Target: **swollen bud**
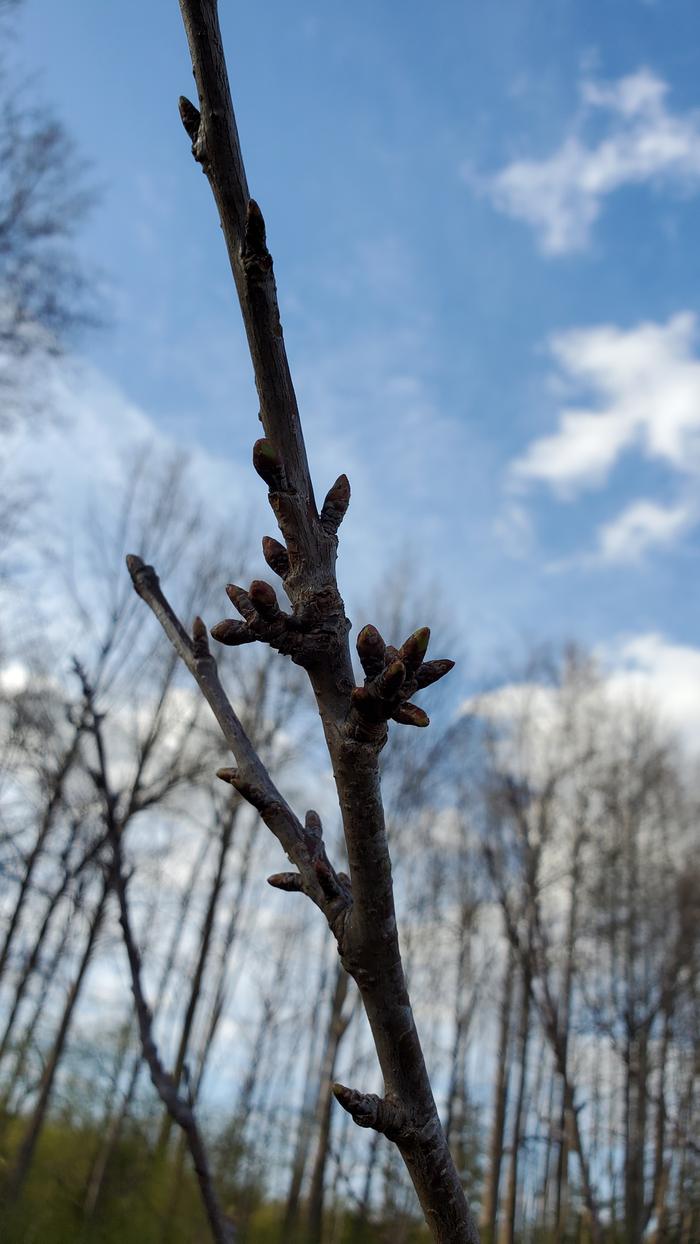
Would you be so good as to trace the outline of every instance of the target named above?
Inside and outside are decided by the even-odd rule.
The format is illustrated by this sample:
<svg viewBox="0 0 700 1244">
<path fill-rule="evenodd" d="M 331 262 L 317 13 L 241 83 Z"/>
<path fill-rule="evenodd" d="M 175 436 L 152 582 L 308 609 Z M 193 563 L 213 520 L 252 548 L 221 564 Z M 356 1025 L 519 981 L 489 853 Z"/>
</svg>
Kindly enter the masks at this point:
<svg viewBox="0 0 700 1244">
<path fill-rule="evenodd" d="M 406 669 L 402 661 L 398 659 L 391 662 L 387 665 L 377 681 L 377 689 L 382 697 L 389 700 L 399 692 L 405 680 Z"/>
<path fill-rule="evenodd" d="M 317 837 L 322 837 L 322 823 L 319 815 L 315 810 L 311 809 L 306 812 L 305 819 L 305 829 Z"/>
<path fill-rule="evenodd" d="M 285 873 L 273 874 L 267 878 L 267 883 L 274 888 L 291 893 L 296 893 L 302 891 L 302 881 L 299 873 Z"/>
<path fill-rule="evenodd" d="M 416 680 L 418 688 L 421 689 L 431 685 L 443 677 L 454 668 L 454 661 L 446 659 L 424 662 L 420 667 L 416 673 Z"/>
<path fill-rule="evenodd" d="M 180 96 L 178 103 L 180 117 L 184 127 L 193 145 L 197 138 L 201 117 L 199 110 L 185 96 Z"/>
<path fill-rule="evenodd" d="M 217 778 L 237 788 L 240 780 L 240 776 L 239 771 L 235 768 L 221 768 L 216 773 Z"/>
<path fill-rule="evenodd" d="M 245 623 L 232 619 L 225 619 L 212 627 L 210 631 L 211 636 L 218 642 L 228 646 L 237 646 L 248 643 L 255 642 L 255 637 Z"/>
<path fill-rule="evenodd" d="M 422 708 L 409 702 L 405 702 L 392 716 L 397 723 L 421 727 L 427 727 L 429 724 L 429 718 Z"/>
<path fill-rule="evenodd" d="M 280 542 L 269 536 L 264 536 L 262 542 L 263 555 L 268 565 L 275 573 L 284 578 L 289 570 L 289 556 L 286 548 Z"/>
<path fill-rule="evenodd" d="M 283 470 L 282 465 L 270 441 L 266 438 L 260 438 L 253 445 L 253 464 L 254 468 L 271 490 L 279 489 L 283 482 Z"/>
<path fill-rule="evenodd" d="M 247 622 L 255 622 L 258 618 L 257 612 L 247 592 L 240 587 L 234 584 L 227 584 L 225 590 L 229 599 L 240 614 Z"/>
<path fill-rule="evenodd" d="M 209 654 L 209 648 L 207 630 L 205 624 L 200 616 L 196 616 L 193 622 L 192 631 L 193 646 L 195 658 L 201 659 Z"/>
<path fill-rule="evenodd" d="M 249 596 L 255 608 L 263 618 L 270 619 L 278 615 L 280 611 L 274 589 L 263 580 L 255 580 L 250 584 Z"/>
<path fill-rule="evenodd" d="M 320 524 L 329 535 L 336 533 L 348 508 L 351 494 L 349 481 L 346 475 L 342 474 L 335 482 L 329 491 L 324 501 L 320 516 Z"/>
<path fill-rule="evenodd" d="M 415 631 L 405 642 L 400 650 L 399 657 L 405 663 L 408 674 L 414 674 L 421 664 L 426 653 L 430 637 L 430 630 L 427 626 Z"/>
<path fill-rule="evenodd" d="M 362 628 L 357 637 L 356 645 L 358 654 L 364 671 L 368 678 L 374 678 L 383 671 L 386 646 L 382 637 L 377 628 L 369 624 Z"/>
<path fill-rule="evenodd" d="M 267 255 L 266 232 L 264 219 L 260 207 L 254 199 L 249 199 L 247 207 L 247 213 L 245 227 L 245 249 L 249 254 L 262 257 Z"/>
</svg>

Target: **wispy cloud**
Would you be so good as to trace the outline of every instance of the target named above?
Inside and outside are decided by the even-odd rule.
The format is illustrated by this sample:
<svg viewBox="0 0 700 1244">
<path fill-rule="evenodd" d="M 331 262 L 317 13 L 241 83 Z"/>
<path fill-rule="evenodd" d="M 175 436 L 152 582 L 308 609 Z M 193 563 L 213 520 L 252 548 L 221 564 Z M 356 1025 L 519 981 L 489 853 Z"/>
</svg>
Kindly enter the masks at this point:
<svg viewBox="0 0 700 1244">
<path fill-rule="evenodd" d="M 684 311 L 664 323 L 645 322 L 627 331 L 611 325 L 569 331 L 552 337 L 549 347 L 558 367 L 558 379 L 564 387 L 590 393 L 590 404 L 565 408 L 560 412 L 558 429 L 552 435 L 535 440 L 511 468 L 515 478 L 543 483 L 570 495 L 584 487 L 601 485 L 624 451 L 636 446 L 650 459 L 662 461 L 679 471 L 695 473 L 700 467 L 700 361 L 695 352 L 697 333 L 696 316 Z"/>
<path fill-rule="evenodd" d="M 555 335 L 549 344 L 557 369 L 554 379 L 557 389 L 584 397 L 583 402 L 565 406 L 559 412 L 557 429 L 550 435 L 535 439 L 512 464 L 509 473 L 511 488 L 517 491 L 539 482 L 564 499 L 573 497 L 584 489 L 602 487 L 623 455 L 632 451 L 671 469 L 681 482 L 700 474 L 700 359 L 697 354 L 697 324 L 695 315 L 684 311 L 664 323 L 642 323 L 626 331 L 610 324 Z M 673 544 L 696 520 L 696 508 L 683 497 L 669 505 L 652 498 L 639 498 L 598 530 L 597 551 L 589 561 L 635 562 L 651 547 Z"/>
<path fill-rule="evenodd" d="M 636 707 L 653 711 L 662 726 L 676 731 L 696 755 L 700 738 L 700 648 L 677 643 L 656 631 L 624 636 L 599 647 L 594 654 L 600 686 L 609 705 L 614 708 Z M 532 679 L 503 684 L 487 694 L 470 698 L 462 704 L 462 712 L 475 713 L 500 725 L 527 716 L 531 724 L 533 750 L 545 747 L 561 729 L 563 700 L 561 690 L 550 684 Z M 600 710 L 594 683 L 590 684 L 590 710 L 586 707 L 585 682 L 577 692 L 576 708 L 584 717 L 589 710 L 596 716 Z"/>
<path fill-rule="evenodd" d="M 687 504 L 666 507 L 648 499 L 642 499 L 631 504 L 614 519 L 600 528 L 598 535 L 599 545 L 598 560 L 607 563 L 623 563 L 638 562 L 649 549 L 672 545 L 676 540 L 694 521 L 696 516 L 693 507 Z"/>
<path fill-rule="evenodd" d="M 498 210 L 533 227 L 543 253 L 554 256 L 580 250 L 588 245 L 593 225 L 600 215 L 606 198 L 624 186 L 650 184 L 676 190 L 700 189 L 700 111 L 674 112 L 667 105 L 668 84 L 644 67 L 637 72 L 606 84 L 584 79 L 581 86 L 581 108 L 559 148 L 542 159 L 522 159 L 514 161 L 481 183 Z M 588 140 L 587 134 L 595 125 L 597 136 Z"/>
</svg>

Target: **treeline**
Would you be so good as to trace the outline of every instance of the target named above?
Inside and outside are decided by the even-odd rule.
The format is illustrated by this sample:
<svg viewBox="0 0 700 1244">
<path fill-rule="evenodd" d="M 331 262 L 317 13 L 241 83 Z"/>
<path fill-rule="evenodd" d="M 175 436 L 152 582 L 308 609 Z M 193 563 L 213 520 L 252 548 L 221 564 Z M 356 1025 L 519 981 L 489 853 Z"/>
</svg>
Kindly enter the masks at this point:
<svg viewBox="0 0 700 1244">
<path fill-rule="evenodd" d="M 104 789 L 112 792 L 147 997 L 161 1059 L 198 1113 L 221 1203 L 240 1241 L 418 1240 L 426 1238 L 397 1152 L 381 1135 L 360 1130 L 332 1099 L 331 1084 L 338 1079 L 381 1089 L 372 1048 L 353 984 L 340 968 L 314 910 L 264 884 L 280 865 L 279 850 L 250 808 L 212 775 L 223 752 L 207 713 L 138 603 L 121 565 L 128 545 L 154 558 L 186 617 L 241 566 L 218 567 L 198 549 L 198 523 L 181 465 L 131 471 L 125 495 L 75 568 L 77 587 L 32 606 L 32 623 L 4 634 L 0 737 L 0 1166 L 5 1237 L 12 1240 L 208 1239 L 184 1138 L 155 1094 L 144 1062 L 119 927 Z M 390 742 L 385 759 L 385 785 L 405 960 L 443 1122 L 466 1184 L 476 1190 L 484 1240 L 670 1240 L 690 1244 L 700 1232 L 698 1129 L 700 872 L 697 855 L 698 770 L 686 749 L 660 726 L 657 706 L 622 699 L 585 656 L 573 650 L 534 662 L 505 685 L 459 707 L 434 700 L 437 735 Z M 315 721 L 296 670 L 252 645 L 220 663 L 247 732 L 302 805 L 322 803 L 332 778 L 315 753 Z M 373 612 L 391 633 L 411 630 L 412 597 L 399 583 Z"/>
</svg>

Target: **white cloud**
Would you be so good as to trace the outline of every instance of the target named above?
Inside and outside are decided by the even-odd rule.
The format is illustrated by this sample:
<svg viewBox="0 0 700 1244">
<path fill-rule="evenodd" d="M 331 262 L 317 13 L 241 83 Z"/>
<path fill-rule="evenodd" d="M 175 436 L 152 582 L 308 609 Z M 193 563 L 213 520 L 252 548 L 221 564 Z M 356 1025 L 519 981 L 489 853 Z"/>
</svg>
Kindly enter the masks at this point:
<svg viewBox="0 0 700 1244">
<path fill-rule="evenodd" d="M 590 240 L 592 227 L 600 214 L 605 198 L 624 186 L 651 184 L 683 191 L 700 188 L 700 110 L 674 114 L 666 105 L 667 84 L 645 68 L 607 84 L 584 79 L 581 89 L 582 107 L 571 131 L 553 154 L 541 160 L 515 160 L 485 182 L 487 192 L 497 209 L 532 226 L 542 250 L 548 255 L 558 255 L 583 249 Z M 582 133 L 593 119 L 605 126 L 602 136 L 588 143 Z"/>
<path fill-rule="evenodd" d="M 567 331 L 552 338 L 549 348 L 558 366 L 555 381 L 557 389 L 583 394 L 584 400 L 560 409 L 557 430 L 532 442 L 510 468 L 510 484 L 515 487 L 539 481 L 566 499 L 583 489 L 602 486 L 625 451 L 635 450 L 687 480 L 700 474 L 700 359 L 696 354 L 697 320 L 692 313 L 682 312 L 665 323 L 643 323 L 625 331 L 611 324 Z M 668 544 L 685 532 L 695 519 L 695 507 L 683 500 L 666 507 L 651 499 L 640 499 L 598 531 L 598 556 L 608 561 L 632 560 L 652 545 Z"/>
<path fill-rule="evenodd" d="M 676 729 L 694 750 L 698 750 L 700 739 L 700 649 L 688 645 L 674 644 L 656 632 L 631 637 L 602 652 L 611 670 L 607 682 L 610 694 L 621 702 L 633 699 L 636 703 L 658 705 L 663 722 Z"/>
<path fill-rule="evenodd" d="M 549 344 L 564 385 L 592 393 L 591 404 L 565 408 L 560 413 L 558 431 L 535 441 L 513 467 L 514 474 L 572 491 L 586 485 L 602 483 L 623 451 L 637 444 L 649 458 L 661 460 L 681 471 L 697 470 L 700 463 L 700 361 L 694 352 L 697 334 L 696 317 L 690 312 L 675 315 L 666 323 L 642 323 L 626 331 L 611 325 L 572 330 L 555 336 Z"/>
<path fill-rule="evenodd" d="M 642 633 L 600 646 L 595 654 L 596 668 L 601 680 L 600 688 L 605 701 L 613 710 L 623 710 L 627 705 L 652 712 L 661 727 L 674 729 L 692 752 L 700 752 L 700 648 L 674 643 L 658 633 Z M 575 711 L 582 722 L 590 712 L 593 722 L 599 714 L 599 698 L 594 684 L 586 684 L 585 680 L 562 691 L 555 686 L 535 679 L 505 684 L 482 696 L 469 699 L 462 706 L 463 713 L 474 713 L 501 726 L 522 721 L 528 722 L 527 742 L 535 760 L 542 755 L 548 742 L 555 738 L 561 743 L 566 734 L 561 722 L 566 711 Z"/>
<path fill-rule="evenodd" d="M 667 508 L 647 499 L 634 502 L 615 519 L 601 527 L 599 531 L 599 559 L 608 563 L 637 562 L 650 547 L 669 545 L 693 523 L 695 515 L 692 506 L 681 504 Z"/>
</svg>

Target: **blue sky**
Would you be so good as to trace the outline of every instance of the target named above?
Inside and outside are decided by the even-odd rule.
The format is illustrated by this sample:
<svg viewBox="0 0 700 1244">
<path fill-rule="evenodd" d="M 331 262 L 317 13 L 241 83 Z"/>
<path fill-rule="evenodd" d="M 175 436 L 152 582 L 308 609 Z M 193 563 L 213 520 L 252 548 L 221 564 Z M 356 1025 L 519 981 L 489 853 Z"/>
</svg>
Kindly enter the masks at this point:
<svg viewBox="0 0 700 1244">
<path fill-rule="evenodd" d="M 700 15 L 696 0 L 496 0 L 489 3 L 268 3 L 252 6 L 221 0 L 222 22 L 249 183 L 265 214 L 281 299 L 282 316 L 318 494 L 346 469 L 354 500 L 342 532 L 340 581 L 349 600 L 366 599 L 391 555 L 410 552 L 423 574 L 434 574 L 463 624 L 466 682 L 528 640 L 577 638 L 667 686 L 670 661 L 679 687 L 696 676 L 700 609 L 696 571 L 700 514 Z M 177 113 L 177 96 L 193 89 L 177 1 L 25 0 L 17 52 L 90 161 L 102 198 L 82 238 L 85 257 L 103 273 L 112 325 L 82 345 L 82 368 L 62 385 L 62 400 L 75 422 L 50 443 L 59 507 L 98 487 L 84 466 L 86 444 L 106 469 L 127 438 L 148 434 L 191 447 L 206 490 L 233 520 L 253 504 L 260 534 L 272 530 L 248 456 L 257 432 L 257 405 L 220 235 L 206 181 L 192 161 Z"/>
</svg>

